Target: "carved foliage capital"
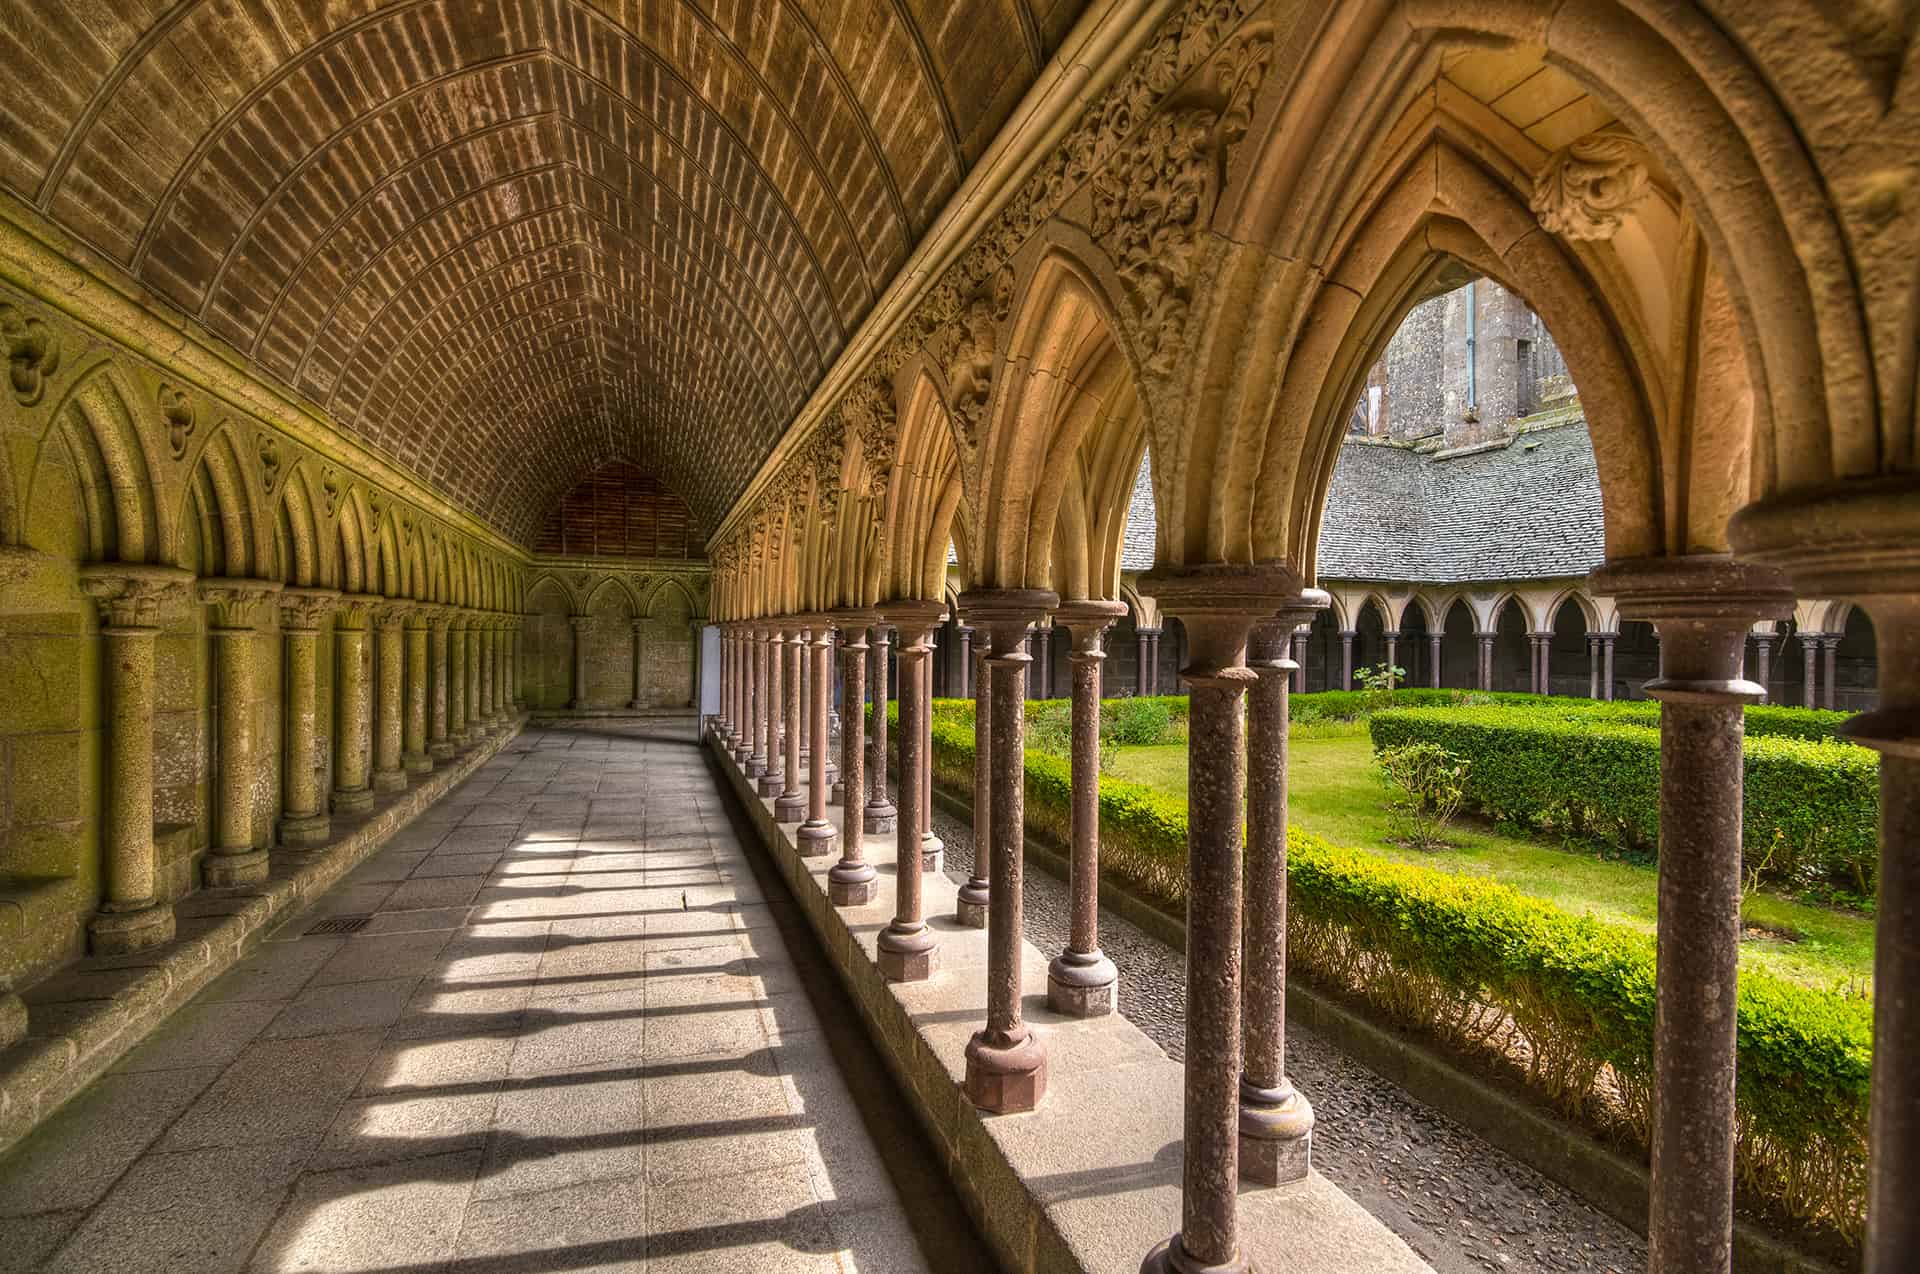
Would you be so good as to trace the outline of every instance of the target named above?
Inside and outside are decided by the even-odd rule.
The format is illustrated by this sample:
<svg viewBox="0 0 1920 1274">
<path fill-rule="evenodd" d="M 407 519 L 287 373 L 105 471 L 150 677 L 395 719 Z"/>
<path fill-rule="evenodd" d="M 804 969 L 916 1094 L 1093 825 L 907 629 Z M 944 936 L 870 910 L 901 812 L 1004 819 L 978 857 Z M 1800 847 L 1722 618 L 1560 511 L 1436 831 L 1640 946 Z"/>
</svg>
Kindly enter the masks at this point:
<svg viewBox="0 0 1920 1274">
<path fill-rule="evenodd" d="M 339 601 L 340 595 L 332 589 L 287 588 L 277 597 L 283 629 L 298 631 L 317 631 Z"/>
<path fill-rule="evenodd" d="M 98 604 L 103 622 L 121 628 L 151 628 L 157 625 L 164 610 L 187 599 L 193 577 L 186 571 L 168 567 L 131 564 L 105 564 L 83 568 L 80 578 L 81 590 Z"/>
<path fill-rule="evenodd" d="M 1650 189 L 1650 159 L 1644 144 L 1623 129 L 1610 126 L 1584 136 L 1551 155 L 1534 181 L 1531 206 L 1544 228 L 1571 240 L 1598 241 L 1610 240 L 1622 224 L 1626 214 Z"/>
<path fill-rule="evenodd" d="M 204 579 L 199 582 L 200 600 L 210 608 L 214 626 L 219 629 L 250 630 L 258 627 L 273 610 L 275 597 L 282 591 L 282 585 L 274 581 L 247 579 Z"/>
</svg>

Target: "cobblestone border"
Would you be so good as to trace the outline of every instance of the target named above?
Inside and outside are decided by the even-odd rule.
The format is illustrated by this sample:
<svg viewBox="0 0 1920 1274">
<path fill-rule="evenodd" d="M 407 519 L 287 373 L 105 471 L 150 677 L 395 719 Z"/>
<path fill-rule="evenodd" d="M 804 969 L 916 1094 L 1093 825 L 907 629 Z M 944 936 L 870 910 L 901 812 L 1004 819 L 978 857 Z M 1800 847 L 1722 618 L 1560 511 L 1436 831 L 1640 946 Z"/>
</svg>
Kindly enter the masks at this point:
<svg viewBox="0 0 1920 1274">
<path fill-rule="evenodd" d="M 528 719 L 523 712 L 504 729 L 456 756 L 451 763 L 378 807 L 331 842 L 311 850 L 275 849 L 270 880 L 258 886 L 196 890 L 175 904 L 178 937 L 172 942 L 131 956 L 86 958 L 21 991 L 29 1011 L 27 1036 L 0 1055 L 0 1152 L 12 1146 L 95 1078 L 99 1077 L 185 1003 L 249 952 L 271 928 L 320 895 L 516 738 Z M 70 992 L 63 998 L 46 992 L 56 987 Z"/>
</svg>

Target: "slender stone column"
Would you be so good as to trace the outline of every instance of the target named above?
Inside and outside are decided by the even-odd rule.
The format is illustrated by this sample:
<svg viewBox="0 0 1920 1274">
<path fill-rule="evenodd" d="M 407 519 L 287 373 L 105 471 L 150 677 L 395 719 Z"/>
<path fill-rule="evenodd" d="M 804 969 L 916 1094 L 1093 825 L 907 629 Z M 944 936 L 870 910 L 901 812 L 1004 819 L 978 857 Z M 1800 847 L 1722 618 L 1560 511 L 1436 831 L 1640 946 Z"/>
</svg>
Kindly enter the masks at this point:
<svg viewBox="0 0 1920 1274">
<path fill-rule="evenodd" d="M 638 710 L 645 707 L 645 620 L 636 618 L 631 621 L 631 630 L 633 650 L 632 673 L 632 695 L 628 705 L 629 709 Z"/>
<path fill-rule="evenodd" d="M 866 828 L 869 834 L 886 834 L 896 831 L 897 810 L 889 796 L 888 782 L 889 756 L 887 711 L 888 695 L 889 624 L 882 622 L 873 626 L 869 660 L 872 683 L 872 713 L 870 773 L 871 793 L 866 806 Z"/>
<path fill-rule="evenodd" d="M 866 688 L 867 628 L 879 619 L 875 612 L 859 609 L 848 609 L 834 613 L 847 637 L 842 644 L 842 770 L 844 787 L 842 857 L 829 872 L 829 899 L 835 906 L 866 906 L 875 896 L 876 871 L 864 858 L 864 839 L 869 827 L 866 804 L 861 798 L 866 786 L 865 692 Z"/>
<path fill-rule="evenodd" d="M 825 754 L 825 780 L 827 785 L 829 805 L 840 804 L 842 800 L 840 762 L 836 745 L 839 725 L 836 704 L 838 658 L 837 653 L 841 637 L 832 615 L 828 614 L 825 618 L 830 622 L 826 634 L 828 653 L 826 668 L 827 685 L 825 692 L 828 709 L 825 728 L 820 734 L 822 748 Z"/>
<path fill-rule="evenodd" d="M 294 848 L 324 844 L 331 836 L 331 821 L 321 793 L 318 776 L 317 723 L 318 644 L 322 625 L 340 599 L 337 591 L 287 587 L 278 599 L 286 659 L 283 692 L 285 749 L 283 769 L 284 798 L 278 832 L 280 843 Z"/>
<path fill-rule="evenodd" d="M 480 633 L 481 685 L 482 692 L 481 713 L 489 733 L 495 733 L 504 726 L 505 716 L 499 694 L 498 647 L 497 639 L 499 624 L 496 616 L 489 615 L 483 620 Z"/>
<path fill-rule="evenodd" d="M 507 675 L 506 679 L 508 707 L 517 715 L 523 705 L 521 682 L 521 645 L 524 617 L 516 615 L 509 618 L 506 629 Z"/>
<path fill-rule="evenodd" d="M 1819 633 L 1800 633 L 1799 638 L 1803 661 L 1803 707 L 1811 709 L 1817 707 Z"/>
<path fill-rule="evenodd" d="M 786 627 L 776 624 L 768 630 L 765 683 L 766 697 L 763 726 L 767 754 L 766 773 L 761 777 L 758 787 L 760 796 L 777 798 L 782 792 L 785 781 L 785 749 L 791 741 L 785 734 L 787 706 L 784 691 L 788 641 Z"/>
<path fill-rule="evenodd" d="M 1438 633 L 1429 634 L 1430 687 L 1436 689 L 1442 688 L 1442 635 Z M 1295 661 L 1298 662 L 1297 643 Z M 1298 676 L 1296 670 L 1296 682 Z"/>
<path fill-rule="evenodd" d="M 1396 687 L 1397 679 L 1392 671 L 1397 664 L 1397 649 L 1400 633 L 1396 630 L 1388 630 L 1383 633 L 1385 649 L 1385 663 L 1388 688 Z"/>
<path fill-rule="evenodd" d="M 920 787 L 920 835 L 922 870 L 926 872 L 941 872 L 944 866 L 944 841 L 933 832 L 931 823 L 932 801 L 932 752 L 930 738 L 922 751 L 918 779 Z M 920 662 L 925 699 L 929 706 L 927 722 L 930 731 L 934 678 L 933 653 L 938 624 L 927 635 L 928 656 Z"/>
<path fill-rule="evenodd" d="M 1104 637 L 1112 622 L 1126 613 L 1124 602 L 1074 601 L 1061 605 L 1054 619 L 1072 638 L 1070 860 L 1069 864 L 1070 928 L 1066 948 L 1049 963 L 1047 1000 L 1050 1008 L 1065 1015 L 1086 1018 L 1117 1012 L 1119 972 L 1098 944 L 1099 866 L 1099 761 Z"/>
<path fill-rule="evenodd" d="M 806 814 L 807 797 L 801 786 L 802 736 L 804 716 L 802 697 L 804 688 L 802 675 L 803 651 L 810 643 L 810 628 L 805 625 L 788 625 L 783 631 L 782 717 L 785 741 L 782 753 L 783 783 L 775 802 L 775 817 L 777 822 L 800 822 Z"/>
<path fill-rule="evenodd" d="M 807 817 L 796 832 L 797 845 L 802 856 L 820 856 L 833 852 L 836 830 L 827 817 L 829 740 L 828 731 L 832 678 L 833 626 L 824 615 L 812 619 L 810 643 L 805 650 L 812 668 L 808 679 L 809 701 L 806 712 L 810 719 L 813 744 L 808 756 Z"/>
<path fill-rule="evenodd" d="M 1594 590 L 1618 598 L 1623 616 L 1656 622 L 1665 659 L 1663 674 L 1646 688 L 1661 704 L 1661 786 L 1649 1266 L 1650 1274 L 1723 1274 L 1732 1267 L 1734 1096 L 1737 963 L 1740 921 L 1744 704 L 1758 697 L 1759 688 L 1739 676 L 1746 635 L 1757 620 L 1791 615 L 1793 597 L 1777 574 L 1716 556 L 1610 562 L 1592 575 Z"/>
<path fill-rule="evenodd" d="M 1149 651 L 1151 644 L 1149 631 L 1144 629 L 1136 630 L 1137 659 L 1136 676 L 1136 693 L 1141 696 L 1148 696 L 1151 692 L 1152 670 Z"/>
<path fill-rule="evenodd" d="M 467 715 L 466 668 L 466 616 L 454 610 L 449 616 L 447 660 L 448 728 L 450 746 L 455 749 L 464 747 L 470 740 Z"/>
<path fill-rule="evenodd" d="M 704 661 L 703 622 L 697 619 L 690 622 L 690 648 L 689 697 L 686 706 L 698 712 L 702 710 L 701 697 L 702 670 Z"/>
<path fill-rule="evenodd" d="M 929 977 L 937 965 L 938 937 L 924 922 L 919 830 L 921 789 L 915 779 L 928 743 L 926 681 L 921 668 L 929 653 L 929 631 L 939 622 L 942 609 L 939 603 L 909 601 L 887 607 L 886 620 L 900 629 L 900 807 L 895 823 L 896 847 L 896 905 L 894 917 L 877 939 L 877 963 L 883 975 L 894 981 L 918 981 Z"/>
<path fill-rule="evenodd" d="M 1353 689 L 1353 648 L 1357 632 L 1353 630 L 1341 630 L 1340 635 L 1342 646 L 1342 675 L 1339 689 Z"/>
<path fill-rule="evenodd" d="M 405 790 L 407 773 L 402 767 L 404 676 L 403 626 L 409 607 L 403 603 L 378 603 L 370 609 L 374 635 L 375 710 L 372 788 L 377 794 Z"/>
<path fill-rule="evenodd" d="M 731 741 L 732 695 L 734 680 L 731 634 L 727 626 L 721 625 L 719 640 L 720 657 L 719 666 L 719 699 L 718 710 L 712 722 L 713 727 L 723 740 Z"/>
<path fill-rule="evenodd" d="M 959 640 L 957 656 L 957 685 L 954 692 L 956 698 L 963 699 L 971 697 L 971 689 L 973 628 L 961 624 L 957 629 Z"/>
<path fill-rule="evenodd" d="M 1293 633 L 1291 640 L 1293 661 L 1295 665 L 1291 687 L 1294 693 L 1306 693 L 1306 672 L 1307 654 L 1310 631 L 1303 629 Z M 1439 686 L 1439 636 L 1434 639 L 1434 656 L 1432 661 L 1435 671 L 1435 686 Z"/>
<path fill-rule="evenodd" d="M 1773 644 L 1772 637 L 1766 634 L 1755 635 L 1754 641 L 1758 674 L 1756 680 L 1761 687 L 1760 703 L 1769 702 L 1769 687 L 1771 679 L 1772 648 Z"/>
<path fill-rule="evenodd" d="M 470 619 L 465 636 L 465 665 L 466 715 L 468 735 L 473 742 L 479 742 L 487 732 L 482 709 L 482 679 L 480 653 L 481 618 L 476 614 Z"/>
<path fill-rule="evenodd" d="M 255 742 L 255 667 L 259 628 L 282 585 L 276 582 L 250 579 L 210 579 L 199 582 L 200 599 L 209 606 L 218 682 L 218 770 L 214 843 L 202 866 L 204 884 L 210 888 L 257 884 L 267 879 L 269 864 L 267 851 L 256 845 L 254 830 L 254 791 L 261 769 Z"/>
<path fill-rule="evenodd" d="M 1324 592 L 1307 589 L 1291 603 L 1280 607 L 1273 621 L 1253 628 L 1248 663 L 1259 679 L 1249 691 L 1244 936 L 1243 1053 L 1239 1089 L 1239 1166 L 1241 1178 L 1269 1186 L 1305 1178 L 1310 1170 L 1313 1112 L 1305 1097 L 1294 1088 L 1285 1071 L 1287 936 L 1288 689 L 1291 671 L 1286 632 L 1332 602 Z"/>
<path fill-rule="evenodd" d="M 1257 675 L 1244 664 L 1248 634 L 1255 623 L 1269 619 L 1285 599 L 1300 594 L 1301 577 L 1289 567 L 1278 565 L 1223 566 L 1150 573 L 1144 580 L 1167 612 L 1182 619 L 1189 638 L 1189 663 L 1181 672 L 1190 694 L 1187 1004 L 1185 1064 L 1185 1116 L 1181 1231 L 1149 1254 L 1142 1271 L 1171 1274 L 1202 1270 L 1244 1274 L 1248 1267 L 1238 1241 L 1236 1201 L 1240 1115 L 1242 826 L 1245 750 L 1242 697 Z"/>
<path fill-rule="evenodd" d="M 975 750 L 972 799 L 973 865 L 970 877 L 957 891 L 956 920 L 971 928 L 987 928 L 991 893 L 990 868 L 992 837 L 992 733 L 991 666 L 992 633 L 982 628 L 972 645 L 975 716 Z"/>
<path fill-rule="evenodd" d="M 495 615 L 491 627 L 491 647 L 493 654 L 493 674 L 491 682 L 494 694 L 494 713 L 501 729 L 505 729 L 513 715 L 509 688 L 508 623 L 507 617 Z"/>
<path fill-rule="evenodd" d="M 428 654 L 429 620 L 423 606 L 415 605 L 409 609 L 404 632 L 406 670 L 405 677 L 405 709 L 403 735 L 402 767 L 407 775 L 418 777 L 431 772 L 435 764 L 428 750 Z"/>
<path fill-rule="evenodd" d="M 1497 634 L 1492 632 L 1477 632 L 1476 636 L 1478 640 L 1479 667 L 1478 672 L 1478 688 L 1482 691 L 1491 691 L 1494 645 Z"/>
<path fill-rule="evenodd" d="M 429 741 L 428 754 L 435 763 L 451 759 L 457 749 L 450 734 L 449 633 L 452 618 L 445 607 L 436 604 L 426 612 L 429 641 Z"/>
<path fill-rule="evenodd" d="M 1151 632 L 1151 689 L 1150 693 L 1157 696 L 1159 692 L 1159 659 L 1162 630 L 1156 629 Z"/>
<path fill-rule="evenodd" d="M 1603 664 L 1604 700 L 1611 701 L 1615 698 L 1614 681 L 1614 652 L 1617 635 L 1610 633 L 1603 635 Z"/>
<path fill-rule="evenodd" d="M 370 781 L 371 711 L 370 659 L 367 640 L 368 613 L 373 599 L 363 595 L 345 595 L 335 615 L 336 684 L 337 704 L 334 733 L 334 784 L 330 803 L 335 814 L 362 814 L 373 810 L 374 791 Z"/>
<path fill-rule="evenodd" d="M 789 746 L 796 756 L 800 772 L 803 776 L 810 773 L 811 725 L 811 687 L 810 625 L 790 630 L 790 648 L 787 660 L 789 680 L 794 683 L 790 689 L 798 698 L 800 709 L 797 715 L 797 726 L 789 725 L 789 736 L 794 742 Z"/>
<path fill-rule="evenodd" d="M 768 686 L 769 648 L 767 631 L 757 624 L 748 630 L 749 668 L 749 736 L 747 742 L 752 749 L 746 762 L 746 777 L 759 780 L 767 774 L 769 759 L 767 748 Z"/>
<path fill-rule="evenodd" d="M 1842 638 L 1837 634 L 1830 634 L 1822 639 L 1823 667 L 1822 708 L 1834 711 L 1836 704 L 1837 670 L 1837 651 Z"/>
<path fill-rule="evenodd" d="M 102 901 L 89 923 L 90 949 L 95 955 L 120 955 L 171 941 L 175 930 L 173 908 L 158 898 L 152 798 L 156 646 L 162 609 L 189 598 L 193 576 L 176 568 L 116 563 L 82 568 L 81 589 L 100 606 L 107 667 L 105 737 L 108 799 L 102 830 L 104 873 Z"/>
<path fill-rule="evenodd" d="M 588 707 L 587 682 L 586 640 L 592 621 L 590 616 L 575 615 L 570 617 L 569 622 L 572 631 L 573 665 L 573 693 L 568 705 L 571 710 L 580 711 Z"/>
<path fill-rule="evenodd" d="M 753 750 L 751 720 L 753 677 L 752 649 L 747 631 L 744 626 L 737 624 L 733 627 L 732 640 L 735 673 L 734 704 L 734 717 L 730 737 L 735 761 L 743 767 L 747 765 Z"/>
</svg>

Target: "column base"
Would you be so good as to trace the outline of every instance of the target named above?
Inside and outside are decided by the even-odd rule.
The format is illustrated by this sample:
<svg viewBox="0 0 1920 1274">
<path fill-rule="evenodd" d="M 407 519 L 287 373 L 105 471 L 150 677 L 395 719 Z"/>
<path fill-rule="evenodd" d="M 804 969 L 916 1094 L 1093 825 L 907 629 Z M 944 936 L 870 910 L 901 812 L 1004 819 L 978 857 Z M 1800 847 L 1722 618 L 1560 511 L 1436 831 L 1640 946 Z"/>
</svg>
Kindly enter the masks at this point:
<svg viewBox="0 0 1920 1274">
<path fill-rule="evenodd" d="M 801 824 L 796 833 L 797 849 L 802 857 L 821 857 L 834 851 L 838 833 L 832 823 L 823 819 L 817 822 L 810 819 Z"/>
<path fill-rule="evenodd" d="M 567 706 L 569 710 L 576 711 L 583 711 L 587 710 L 589 706 L 587 702 L 577 699 L 569 700 Z"/>
<path fill-rule="evenodd" d="M 434 768 L 434 759 L 428 752 L 408 752 L 402 754 L 402 766 L 405 774 L 411 776 L 421 776 L 431 773 Z"/>
<path fill-rule="evenodd" d="M 833 781 L 830 786 L 828 800 L 829 806 L 844 806 L 844 784 L 838 781 Z"/>
<path fill-rule="evenodd" d="M 331 839 L 331 817 L 323 812 L 309 815 L 290 815 L 282 818 L 278 825 L 278 839 L 283 845 L 302 848 L 319 846 Z"/>
<path fill-rule="evenodd" d="M 136 910 L 98 912 L 89 921 L 89 950 L 94 956 L 113 956 L 129 954 L 169 942 L 175 937 L 175 917 L 171 906 L 154 901 Z"/>
<path fill-rule="evenodd" d="M 836 766 L 830 759 L 826 767 L 825 780 L 829 787 L 830 793 L 840 791 L 842 786 L 837 765 Z"/>
<path fill-rule="evenodd" d="M 1245 1258 L 1237 1254 L 1226 1263 L 1208 1264 L 1196 1260 L 1186 1253 L 1181 1244 L 1180 1236 L 1176 1235 L 1153 1248 L 1142 1263 L 1141 1274 L 1251 1274 L 1251 1265 Z"/>
<path fill-rule="evenodd" d="M 884 977 L 893 982 L 907 982 L 927 980 L 938 967 L 938 937 L 924 925 L 912 930 L 900 930 L 890 924 L 877 938 L 876 965 Z"/>
<path fill-rule="evenodd" d="M 963 926 L 982 929 L 987 928 L 990 896 L 987 882 L 970 879 L 958 889 L 955 918 Z"/>
<path fill-rule="evenodd" d="M 807 798 L 804 793 L 796 791 L 782 791 L 776 798 L 774 806 L 774 815 L 777 822 L 784 823 L 800 822 L 806 815 Z"/>
<path fill-rule="evenodd" d="M 368 813 L 374 808 L 374 789 L 370 786 L 352 789 L 335 789 L 331 795 L 331 809 L 334 814 L 357 815 Z"/>
<path fill-rule="evenodd" d="M 1045 1051 L 1030 1031 L 1007 1043 L 996 1042 L 984 1031 L 974 1033 L 966 1048 L 965 1096 L 978 1108 L 989 1113 L 1019 1113 L 1034 1110 L 1045 1095 L 1047 1076 Z"/>
<path fill-rule="evenodd" d="M 435 764 L 451 760 L 455 754 L 456 750 L 454 743 L 449 740 L 444 740 L 430 745 L 427 754 Z"/>
<path fill-rule="evenodd" d="M 644 710 L 648 705 L 637 699 L 630 699 L 626 705 L 629 710 Z"/>
<path fill-rule="evenodd" d="M 872 902 L 877 892 L 876 883 L 877 875 L 874 868 L 864 861 L 849 863 L 843 860 L 828 871 L 829 895 L 832 904 L 839 907 L 867 906 Z"/>
<path fill-rule="evenodd" d="M 875 802 L 870 800 L 865 807 L 864 825 L 867 835 L 883 835 L 895 833 L 897 826 L 897 810 L 890 801 Z"/>
<path fill-rule="evenodd" d="M 203 883 L 206 888 L 222 888 L 255 885 L 265 881 L 269 874 L 269 854 L 263 850 L 250 850 L 230 853 L 217 851 L 210 853 L 202 862 Z"/>
<path fill-rule="evenodd" d="M 1251 1088 L 1242 1079 L 1239 1113 L 1239 1168 L 1241 1180 L 1272 1186 L 1305 1179 L 1311 1171 L 1311 1139 L 1314 1117 L 1308 1100 L 1290 1085 L 1276 1091 Z"/>
<path fill-rule="evenodd" d="M 751 754 L 742 762 L 745 776 L 750 780 L 759 781 L 767 776 L 767 761 L 763 755 Z"/>
<path fill-rule="evenodd" d="M 1077 1018 L 1089 1018 L 1110 1015 L 1117 1011 L 1118 973 L 1112 961 L 1097 948 L 1091 953 L 1064 951 L 1049 964 L 1047 1002 L 1053 1011 Z"/>
<path fill-rule="evenodd" d="M 921 866 L 923 873 L 938 873 L 944 870 L 944 841 L 929 832 L 922 837 L 920 846 L 921 852 Z"/>
<path fill-rule="evenodd" d="M 389 771 L 376 770 L 372 776 L 372 788 L 375 793 L 388 794 L 404 791 L 407 786 L 407 774 L 403 768 Z"/>
<path fill-rule="evenodd" d="M 24 1002 L 17 994 L 6 992 L 0 994 L 0 1049 L 5 1049 L 25 1037 L 28 1028 L 29 1014 Z"/>
<path fill-rule="evenodd" d="M 769 771 L 761 774 L 758 779 L 756 791 L 762 797 L 778 797 L 784 788 L 784 779 L 782 775 Z"/>
</svg>

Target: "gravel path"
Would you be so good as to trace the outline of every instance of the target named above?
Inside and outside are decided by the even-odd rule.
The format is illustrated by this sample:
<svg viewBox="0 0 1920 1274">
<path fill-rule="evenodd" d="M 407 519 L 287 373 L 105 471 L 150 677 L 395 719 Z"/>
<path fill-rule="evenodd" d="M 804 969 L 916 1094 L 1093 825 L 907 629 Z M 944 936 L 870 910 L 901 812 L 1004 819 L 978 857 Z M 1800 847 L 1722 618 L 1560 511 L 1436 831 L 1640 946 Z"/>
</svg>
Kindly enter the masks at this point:
<svg viewBox="0 0 1920 1274">
<path fill-rule="evenodd" d="M 1478 1138 L 1307 1031 L 1289 1027 L 1287 1069 L 1316 1112 L 1315 1167 L 1402 1237 L 1441 1274 L 1493 1272 L 1626 1274 L 1646 1268 L 1645 1241 L 1564 1188 Z M 1184 1053 L 1184 956 L 1115 914 L 1101 913 L 1101 946 L 1121 971 L 1121 1011 L 1176 1059 Z M 1062 948 L 1069 928 L 1065 883 L 1039 870 L 1028 871 L 1025 904 L 1027 938 L 1045 952 Z M 935 808 L 935 831 L 946 842 L 948 874 L 965 880 L 973 860 L 971 827 Z"/>
</svg>

